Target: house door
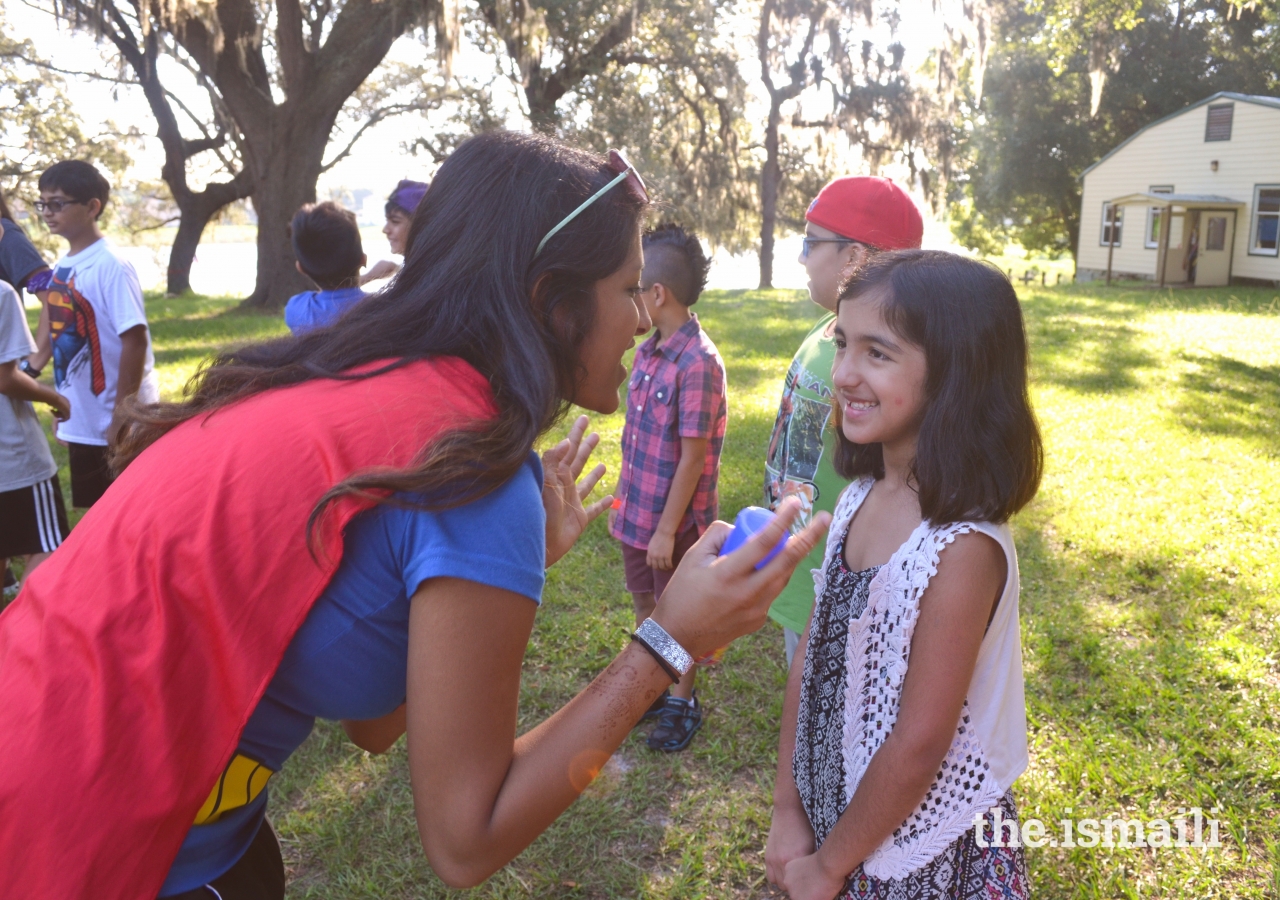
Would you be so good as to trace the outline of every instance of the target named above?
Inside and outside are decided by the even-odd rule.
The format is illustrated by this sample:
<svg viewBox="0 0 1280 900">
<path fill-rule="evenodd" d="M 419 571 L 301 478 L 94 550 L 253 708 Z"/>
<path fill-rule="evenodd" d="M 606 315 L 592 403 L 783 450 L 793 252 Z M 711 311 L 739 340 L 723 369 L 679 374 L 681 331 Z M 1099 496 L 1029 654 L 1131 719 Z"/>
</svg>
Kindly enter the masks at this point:
<svg viewBox="0 0 1280 900">
<path fill-rule="evenodd" d="M 1200 215 L 1199 252 L 1196 262 L 1195 285 L 1202 287 L 1228 285 L 1230 280 L 1235 218 L 1235 211 L 1203 210 Z"/>
</svg>

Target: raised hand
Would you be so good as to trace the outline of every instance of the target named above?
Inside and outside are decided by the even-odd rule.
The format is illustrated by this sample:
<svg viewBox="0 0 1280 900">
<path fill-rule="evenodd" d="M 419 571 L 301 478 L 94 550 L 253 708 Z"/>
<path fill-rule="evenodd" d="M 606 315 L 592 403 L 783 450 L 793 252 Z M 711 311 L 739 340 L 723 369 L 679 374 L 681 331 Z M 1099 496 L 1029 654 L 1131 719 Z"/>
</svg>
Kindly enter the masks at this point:
<svg viewBox="0 0 1280 900">
<path fill-rule="evenodd" d="M 544 453 L 542 458 L 544 473 L 543 501 L 546 512 L 546 565 L 550 567 L 567 553 L 590 522 L 611 506 L 613 495 L 607 495 L 586 507 L 584 502 L 606 471 L 603 464 L 596 465 L 586 477 L 580 476 L 599 441 L 599 435 L 594 432 L 584 438 L 589 422 L 585 414 L 575 421 L 566 439 Z"/>
</svg>

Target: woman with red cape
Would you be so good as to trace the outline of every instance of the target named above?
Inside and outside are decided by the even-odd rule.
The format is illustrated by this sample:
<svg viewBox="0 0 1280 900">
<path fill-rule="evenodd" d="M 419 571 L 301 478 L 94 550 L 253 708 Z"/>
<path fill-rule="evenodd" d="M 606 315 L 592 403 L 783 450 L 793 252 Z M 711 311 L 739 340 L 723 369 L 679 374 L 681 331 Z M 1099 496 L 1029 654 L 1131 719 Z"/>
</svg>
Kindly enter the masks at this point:
<svg viewBox="0 0 1280 900">
<path fill-rule="evenodd" d="M 596 441 L 583 417 L 540 461 L 532 448 L 575 405 L 606 414 L 618 408 L 623 354 L 650 325 L 636 301 L 642 262 L 639 230 L 649 201 L 638 174 L 616 151 L 603 158 L 541 136 L 495 133 L 473 138 L 447 159 L 415 213 L 404 270 L 329 328 L 223 353 L 196 376 L 181 402 L 134 408 L 114 451 L 119 478 L 0 618 L 0 893 L 9 900 L 88 898 L 282 898 L 285 878 L 277 842 L 265 817 L 267 783 L 321 717 L 340 720 L 358 746 L 381 752 L 407 731 L 410 776 L 423 849 L 436 872 L 451 886 L 476 885 L 512 859 L 569 806 L 654 700 L 689 662 L 762 625 L 770 602 L 819 537 L 826 520 L 797 535 L 770 565 L 754 569 L 795 517 L 790 506 L 744 550 L 716 559 L 728 529 L 718 522 L 686 557 L 650 623 L 581 694 L 530 732 L 516 736 L 519 676 L 546 573 L 612 498 L 583 505 L 603 466 L 577 480 Z"/>
</svg>

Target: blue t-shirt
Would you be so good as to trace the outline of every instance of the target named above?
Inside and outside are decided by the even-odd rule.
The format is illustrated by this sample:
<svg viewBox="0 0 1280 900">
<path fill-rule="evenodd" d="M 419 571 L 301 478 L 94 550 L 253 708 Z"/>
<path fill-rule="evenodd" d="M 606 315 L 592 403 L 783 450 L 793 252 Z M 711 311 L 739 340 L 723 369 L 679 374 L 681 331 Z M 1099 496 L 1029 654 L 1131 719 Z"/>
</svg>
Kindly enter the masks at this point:
<svg viewBox="0 0 1280 900">
<path fill-rule="evenodd" d="M 287 301 L 284 312 L 285 323 L 293 334 L 299 334 L 334 323 L 353 305 L 366 296 L 359 286 L 327 291 L 313 291 L 303 292 L 293 296 Z"/>
<path fill-rule="evenodd" d="M 516 592 L 540 603 L 545 574 L 545 514 L 542 503 L 542 469 L 537 455 L 531 453 L 525 466 L 505 484 L 478 501 L 439 513 L 380 506 L 357 517 L 346 529 L 342 564 L 291 642 L 274 677 L 242 733 L 237 751 L 276 772 L 309 735 L 316 718 L 367 720 L 387 715 L 406 701 L 409 601 L 421 583 L 434 577 L 455 577 Z M 223 815 L 217 822 L 191 827 L 160 893 L 161 897 L 198 888 L 229 870 L 248 848 L 265 814 L 267 791 L 263 790 L 252 803 Z"/>
</svg>

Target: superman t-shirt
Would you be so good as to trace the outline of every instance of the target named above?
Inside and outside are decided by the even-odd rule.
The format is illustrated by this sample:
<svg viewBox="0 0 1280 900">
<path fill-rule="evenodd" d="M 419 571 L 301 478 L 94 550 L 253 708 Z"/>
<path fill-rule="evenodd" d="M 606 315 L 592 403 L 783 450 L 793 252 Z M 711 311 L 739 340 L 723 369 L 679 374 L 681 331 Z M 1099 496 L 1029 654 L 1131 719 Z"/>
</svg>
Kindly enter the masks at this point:
<svg viewBox="0 0 1280 900">
<path fill-rule="evenodd" d="M 105 240 L 101 239 L 78 253 L 65 256 L 56 263 L 49 288 L 48 301 L 56 389 L 70 400 L 71 417 L 57 426 L 57 436 L 66 442 L 104 446 L 114 409 L 122 343 L 119 335 L 138 325 L 147 324 L 139 280 L 132 266 L 115 255 Z M 159 396 L 149 333 L 143 375 L 137 397 L 144 402 L 158 402 Z"/>
</svg>

